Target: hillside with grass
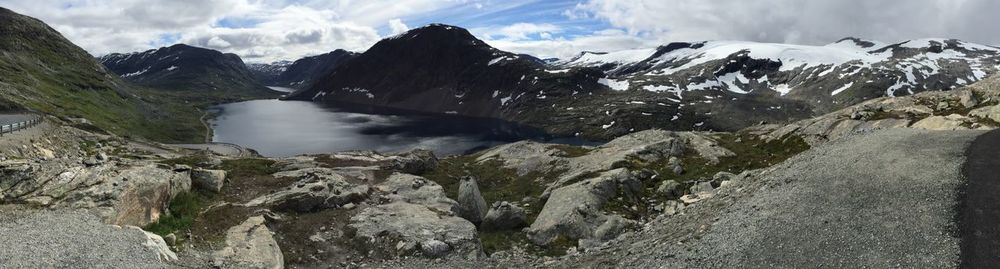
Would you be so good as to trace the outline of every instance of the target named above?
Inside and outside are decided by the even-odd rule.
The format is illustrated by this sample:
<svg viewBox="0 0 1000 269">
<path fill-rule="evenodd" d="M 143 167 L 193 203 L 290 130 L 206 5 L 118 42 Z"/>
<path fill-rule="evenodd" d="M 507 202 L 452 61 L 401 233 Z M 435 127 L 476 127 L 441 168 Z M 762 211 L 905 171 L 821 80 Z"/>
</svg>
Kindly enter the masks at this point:
<svg viewBox="0 0 1000 269">
<path fill-rule="evenodd" d="M 166 142 L 189 142 L 200 141 L 206 129 L 198 120 L 202 113 L 194 107 L 175 102 L 177 94 L 157 92 L 124 82 L 116 75 L 109 72 L 88 53 L 65 38 L 58 32 L 39 20 L 18 14 L 0 7 L 0 107 L 6 111 L 17 110 L 34 111 L 66 118 L 83 118 L 100 129 L 120 135 L 141 137 Z"/>
</svg>

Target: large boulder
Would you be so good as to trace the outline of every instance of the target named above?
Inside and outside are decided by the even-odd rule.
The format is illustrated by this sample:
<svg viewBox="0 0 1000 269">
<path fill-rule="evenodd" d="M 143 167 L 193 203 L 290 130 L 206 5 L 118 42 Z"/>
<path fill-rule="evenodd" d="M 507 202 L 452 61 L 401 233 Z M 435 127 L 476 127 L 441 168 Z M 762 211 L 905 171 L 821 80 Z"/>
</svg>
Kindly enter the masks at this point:
<svg viewBox="0 0 1000 269">
<path fill-rule="evenodd" d="M 282 253 L 278 244 L 273 237 L 270 229 L 266 226 L 264 217 L 260 216 L 256 216 L 250 218 L 238 225 L 230 228 L 226 233 L 225 247 L 214 254 L 215 264 L 223 268 L 256 268 L 277 269 L 284 268 L 284 259 Z"/>
<path fill-rule="evenodd" d="M 403 247 L 399 248 L 395 246 L 420 246 L 423 253 L 428 256 L 433 257 L 443 256 L 452 252 L 459 254 L 471 254 L 478 255 L 481 251 L 476 228 L 472 223 L 464 219 L 434 210 L 429 206 L 398 201 L 390 203 L 366 208 L 361 212 L 350 219 L 350 227 L 355 230 L 355 236 L 358 242 L 381 242 L 385 246 L 369 246 L 370 248 L 391 249 L 395 248 L 400 251 L 399 255 L 407 255 L 414 250 Z M 392 237 L 393 242 L 383 242 L 379 240 Z"/>
<path fill-rule="evenodd" d="M 212 170 L 199 168 L 191 170 L 191 178 L 193 187 L 217 193 L 221 192 L 226 176 L 226 171 L 222 170 Z"/>
<path fill-rule="evenodd" d="M 458 191 L 459 215 L 460 216 L 476 224 L 480 223 L 486 215 L 489 209 L 479 189 L 476 179 L 473 177 L 463 177 L 461 180 Z"/>
<path fill-rule="evenodd" d="M 638 179 L 625 168 L 621 168 L 601 173 L 597 178 L 586 179 L 554 190 L 536 219 L 527 230 L 529 239 L 539 245 L 547 245 L 560 238 L 580 240 L 592 243 L 617 236 L 616 232 L 620 232 L 618 223 L 632 223 L 628 221 L 621 222 L 620 217 L 605 214 L 603 208 L 609 200 L 615 198 L 621 188 L 638 184 Z M 599 230 L 602 225 L 608 225 Z"/>
<path fill-rule="evenodd" d="M 521 228 L 528 225 L 527 215 L 524 209 L 506 201 L 501 201 L 497 202 L 494 202 L 483 220 L 482 225 L 483 228 L 489 230 L 511 230 Z"/>
<path fill-rule="evenodd" d="M 275 173 L 273 176 L 278 178 L 285 177 L 300 178 L 297 182 L 283 190 L 254 199 L 247 203 L 248 206 L 267 206 L 279 210 L 302 212 L 309 212 L 322 209 L 339 207 L 349 203 L 357 203 L 367 198 L 370 190 L 369 185 L 352 183 L 332 169 L 328 168 L 307 168 L 299 170 Z"/>
<path fill-rule="evenodd" d="M 995 105 L 993 106 L 989 106 L 975 109 L 970 111 L 969 115 L 972 116 L 984 119 L 988 119 L 994 122 L 1000 123 L 1000 105 Z"/>
<path fill-rule="evenodd" d="M 397 255 L 410 255 L 419 252 L 432 257 L 455 254 L 478 256 L 482 253 L 475 224 L 455 215 L 458 204 L 446 196 L 443 187 L 421 177 L 407 174 L 395 173 L 383 182 L 373 187 L 375 193 L 383 203 L 376 206 L 366 207 L 350 219 L 349 227 L 355 230 L 354 234 L 356 241 L 372 249 L 387 250 Z"/>
<path fill-rule="evenodd" d="M 396 155 L 389 156 L 381 161 L 381 168 L 398 171 L 403 173 L 416 174 L 420 174 L 434 169 L 437 165 L 438 160 L 432 151 L 420 149 L 416 149 L 411 151 Z"/>
<path fill-rule="evenodd" d="M 166 211 L 170 201 L 179 193 L 189 191 L 191 187 L 191 179 L 189 173 L 174 171 L 171 167 L 142 162 L 130 163 L 106 163 L 90 166 L 63 159 L 41 162 L 7 161 L 0 164 L 0 199 L 6 202 L 32 204 L 36 206 L 55 208 L 75 208 L 86 209 L 103 218 L 109 223 L 121 225 L 144 226 L 157 221 Z"/>
<path fill-rule="evenodd" d="M 657 193 L 663 196 L 667 199 L 670 200 L 676 199 L 683 195 L 683 186 L 678 182 L 674 180 L 663 180 L 658 186 L 656 190 Z"/>
</svg>

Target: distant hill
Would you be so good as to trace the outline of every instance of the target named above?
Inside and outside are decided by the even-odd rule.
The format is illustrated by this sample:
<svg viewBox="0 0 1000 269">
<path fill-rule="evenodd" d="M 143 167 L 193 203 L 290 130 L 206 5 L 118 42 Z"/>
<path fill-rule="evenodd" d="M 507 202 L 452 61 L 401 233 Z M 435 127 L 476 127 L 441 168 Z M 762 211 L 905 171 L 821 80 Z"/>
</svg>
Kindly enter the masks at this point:
<svg viewBox="0 0 1000 269">
<path fill-rule="evenodd" d="M 339 49 L 334 51 L 320 55 L 305 57 L 296 61 L 288 66 L 287 69 L 278 76 L 271 85 L 296 88 L 306 88 L 315 82 L 331 73 L 335 68 L 356 57 L 359 54 Z"/>
<path fill-rule="evenodd" d="M 239 56 L 208 49 L 181 44 L 140 52 L 123 54 L 115 53 L 100 57 L 101 64 L 130 82 L 167 91 L 178 91 L 190 94 L 197 98 L 204 98 L 216 102 L 238 101 L 251 98 L 274 97 L 279 95 L 258 82 Z"/>
<path fill-rule="evenodd" d="M 88 53 L 66 39 L 59 33 L 39 20 L 0 7 L 0 106 L 5 109 L 26 109 L 67 118 L 83 117 L 99 128 L 122 135 L 140 136 L 165 142 L 184 141 L 198 141 L 206 130 L 198 120 L 201 114 L 193 107 L 165 103 L 167 99 L 155 92 L 126 82 L 100 64 Z"/>
</svg>

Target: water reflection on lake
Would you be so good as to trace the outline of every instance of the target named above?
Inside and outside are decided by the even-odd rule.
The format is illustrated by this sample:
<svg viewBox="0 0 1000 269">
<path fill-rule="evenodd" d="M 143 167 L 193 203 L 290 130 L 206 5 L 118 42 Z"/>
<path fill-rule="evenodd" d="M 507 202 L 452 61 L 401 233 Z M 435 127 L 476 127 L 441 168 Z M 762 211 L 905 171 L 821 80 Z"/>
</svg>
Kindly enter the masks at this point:
<svg viewBox="0 0 1000 269">
<path fill-rule="evenodd" d="M 214 132 L 213 141 L 239 144 L 256 150 L 265 156 L 282 157 L 302 154 L 325 153 L 350 150 L 373 150 L 381 152 L 398 152 L 418 148 L 433 150 L 437 155 L 456 155 L 505 143 L 528 139 L 543 141 L 550 140 L 548 136 L 536 129 L 498 120 L 445 115 L 406 113 L 370 107 L 342 105 L 333 106 L 303 101 L 257 100 L 219 105 L 212 108 L 215 116 L 210 122 Z M 558 143 L 580 144 L 594 144 L 572 138 L 555 139 Z"/>
</svg>

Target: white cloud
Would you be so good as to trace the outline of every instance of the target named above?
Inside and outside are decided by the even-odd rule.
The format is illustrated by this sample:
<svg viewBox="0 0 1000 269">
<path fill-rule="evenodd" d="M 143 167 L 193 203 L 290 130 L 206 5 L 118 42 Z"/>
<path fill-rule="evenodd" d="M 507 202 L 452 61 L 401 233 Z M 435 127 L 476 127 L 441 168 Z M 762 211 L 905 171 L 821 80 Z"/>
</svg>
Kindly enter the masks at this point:
<svg viewBox="0 0 1000 269">
<path fill-rule="evenodd" d="M 590 0 L 563 14 L 571 19 L 588 18 L 599 18 L 632 34 L 645 33 L 656 39 L 683 41 L 715 39 L 726 39 L 809 44 L 826 44 L 848 36 L 855 36 L 891 42 L 930 37 L 952 37 L 974 42 L 994 44 L 1000 43 L 1000 28 L 995 27 L 997 21 L 995 14 L 1000 12 L 1000 1 L 988 0 L 837 0 L 826 1 L 811 0 L 761 0 L 757 1 L 735 0 Z"/>
<path fill-rule="evenodd" d="M 988 0 L 716 0 L 580 0 L 580 4 L 530 0 L 364 0 L 325 1 L 321 0 L 184 0 L 162 1 L 134 0 L 0 0 L 0 5 L 20 13 L 39 18 L 94 55 L 145 50 L 180 42 L 238 54 L 249 62 L 289 60 L 339 49 L 363 51 L 383 37 L 411 28 L 403 22 L 466 21 L 474 34 L 501 49 L 544 57 L 571 57 L 584 50 L 605 51 L 657 46 L 671 42 L 721 39 L 816 44 L 828 43 L 849 35 L 890 42 L 929 37 L 952 37 L 985 44 L 1000 45 L 1000 28 L 995 14 L 1000 12 L 1000 1 Z"/>
<path fill-rule="evenodd" d="M 403 23 L 401 19 L 397 18 L 396 18 L 389 21 L 389 26 L 392 33 L 394 35 L 400 34 L 409 30 L 411 29 L 407 26 L 407 25 Z"/>
</svg>

